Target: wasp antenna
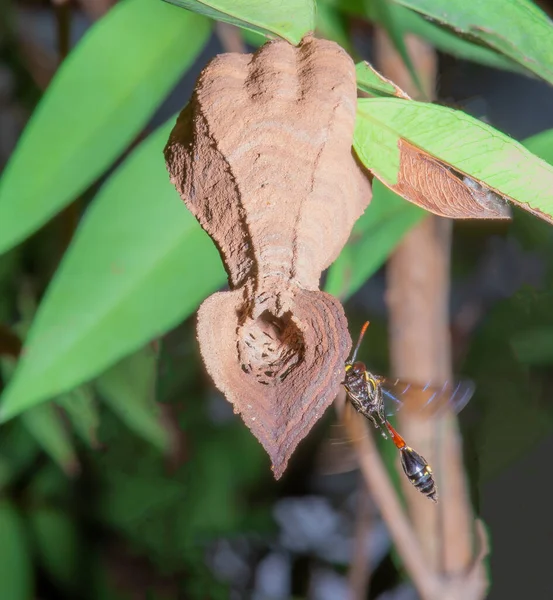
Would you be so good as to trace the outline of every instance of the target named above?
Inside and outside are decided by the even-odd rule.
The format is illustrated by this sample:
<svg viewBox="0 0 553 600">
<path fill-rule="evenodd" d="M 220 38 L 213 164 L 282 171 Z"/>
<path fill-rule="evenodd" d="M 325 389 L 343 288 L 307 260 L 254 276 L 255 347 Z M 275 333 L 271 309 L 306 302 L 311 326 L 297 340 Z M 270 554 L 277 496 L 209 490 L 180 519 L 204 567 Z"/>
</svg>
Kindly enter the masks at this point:
<svg viewBox="0 0 553 600">
<path fill-rule="evenodd" d="M 360 333 L 358 341 L 351 358 L 350 362 L 353 363 L 355 360 L 362 341 L 366 331 L 370 323 L 369 321 L 366 321 L 363 326 Z"/>
</svg>

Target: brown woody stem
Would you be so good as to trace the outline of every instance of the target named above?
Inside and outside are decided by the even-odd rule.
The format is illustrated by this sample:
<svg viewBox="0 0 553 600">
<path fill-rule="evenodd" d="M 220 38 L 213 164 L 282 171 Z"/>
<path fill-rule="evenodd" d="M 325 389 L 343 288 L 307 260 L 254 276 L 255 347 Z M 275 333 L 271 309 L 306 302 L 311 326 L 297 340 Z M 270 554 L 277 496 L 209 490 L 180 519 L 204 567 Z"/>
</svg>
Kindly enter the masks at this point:
<svg viewBox="0 0 553 600">
<path fill-rule="evenodd" d="M 389 513 L 383 513 L 404 562 L 422 598 L 429 600 L 448 598 L 475 600 L 485 597 L 487 582 L 481 563 L 473 564 L 474 519 L 466 488 L 462 459 L 461 442 L 455 417 L 448 414 L 438 419 L 422 421 L 400 416 L 400 430 L 407 441 L 433 464 L 439 488 L 440 503 L 437 509 L 405 480 L 405 495 L 416 538 L 422 549 L 420 556 L 426 571 L 426 579 L 415 573 L 410 547 L 394 535 Z M 388 264 L 388 280 L 387 299 L 389 310 L 389 328 L 392 371 L 395 376 L 416 382 L 443 381 L 451 378 L 451 353 L 449 333 L 449 288 L 451 221 L 432 216 L 412 230 L 398 247 Z M 408 72 L 383 31 L 376 33 L 380 71 L 413 96 L 417 96 Z M 413 37 L 407 37 L 406 42 L 428 98 L 434 97 L 436 69 L 436 54 L 429 46 Z"/>
</svg>

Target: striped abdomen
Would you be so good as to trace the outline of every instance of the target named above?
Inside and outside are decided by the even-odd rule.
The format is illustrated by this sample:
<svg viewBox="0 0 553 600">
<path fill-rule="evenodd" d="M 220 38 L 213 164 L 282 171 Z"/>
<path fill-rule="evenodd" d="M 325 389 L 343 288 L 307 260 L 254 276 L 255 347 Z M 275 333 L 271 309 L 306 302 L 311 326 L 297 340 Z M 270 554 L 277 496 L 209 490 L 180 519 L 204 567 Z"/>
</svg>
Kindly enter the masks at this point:
<svg viewBox="0 0 553 600">
<path fill-rule="evenodd" d="M 409 446 L 405 446 L 400 449 L 402 467 L 406 475 L 412 484 L 422 493 L 435 502 L 437 502 L 437 489 L 430 466 L 425 459 Z"/>
</svg>

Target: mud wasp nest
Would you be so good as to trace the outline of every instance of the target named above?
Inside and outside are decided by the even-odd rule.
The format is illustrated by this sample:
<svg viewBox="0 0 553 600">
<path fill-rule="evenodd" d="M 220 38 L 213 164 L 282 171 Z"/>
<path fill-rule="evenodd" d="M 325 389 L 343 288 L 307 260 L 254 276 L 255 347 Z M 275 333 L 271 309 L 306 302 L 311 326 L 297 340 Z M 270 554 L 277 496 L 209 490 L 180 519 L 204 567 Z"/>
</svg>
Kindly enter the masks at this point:
<svg viewBox="0 0 553 600">
<path fill-rule="evenodd" d="M 347 54 L 333 42 L 306 37 L 297 48 L 281 41 L 268 42 L 253 55 L 225 54 L 214 58 L 200 75 L 192 99 L 180 115 L 164 152 L 171 179 L 187 206 L 218 247 L 228 274 L 230 290 L 211 295 L 198 311 L 198 337 L 203 360 L 214 381 L 270 455 L 276 477 L 280 477 L 294 449 L 338 393 L 351 343 L 343 308 L 335 298 L 319 290 L 320 273 L 334 261 L 347 240 L 356 219 L 361 215 L 371 199 L 370 183 L 356 161 L 351 148 L 356 109 L 355 67 Z"/>
</svg>

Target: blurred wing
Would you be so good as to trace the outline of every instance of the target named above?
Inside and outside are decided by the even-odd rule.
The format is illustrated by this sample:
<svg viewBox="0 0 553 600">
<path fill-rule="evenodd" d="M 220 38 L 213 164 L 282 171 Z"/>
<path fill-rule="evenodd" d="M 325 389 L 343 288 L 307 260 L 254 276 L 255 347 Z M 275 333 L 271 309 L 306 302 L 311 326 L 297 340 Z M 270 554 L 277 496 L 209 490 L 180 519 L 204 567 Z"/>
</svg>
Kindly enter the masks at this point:
<svg viewBox="0 0 553 600">
<path fill-rule="evenodd" d="M 320 445 L 315 464 L 315 472 L 319 475 L 335 475 L 353 471 L 359 468 L 357 455 L 354 446 L 356 439 L 351 439 L 348 429 L 345 425 L 346 421 L 354 420 L 358 439 L 367 435 L 367 420 L 355 410 L 350 402 L 346 402 L 338 417 L 338 421 L 331 426 L 328 437 Z"/>
<path fill-rule="evenodd" d="M 459 413 L 466 405 L 473 395 L 475 387 L 473 382 L 469 380 L 464 380 L 457 382 L 446 382 L 442 385 L 435 386 L 430 383 L 424 386 L 410 383 L 397 379 L 395 380 L 381 379 L 381 386 L 387 415 L 392 415 L 401 410 L 405 409 L 413 413 L 418 413 L 422 416 L 436 414 L 448 407 L 455 413 Z"/>
<path fill-rule="evenodd" d="M 326 438 L 321 444 L 318 450 L 314 469 L 316 474 L 321 475 L 335 475 L 353 471 L 358 469 L 358 459 L 350 439 L 344 427 L 340 425 L 334 425 L 330 433 L 330 437 Z"/>
</svg>

